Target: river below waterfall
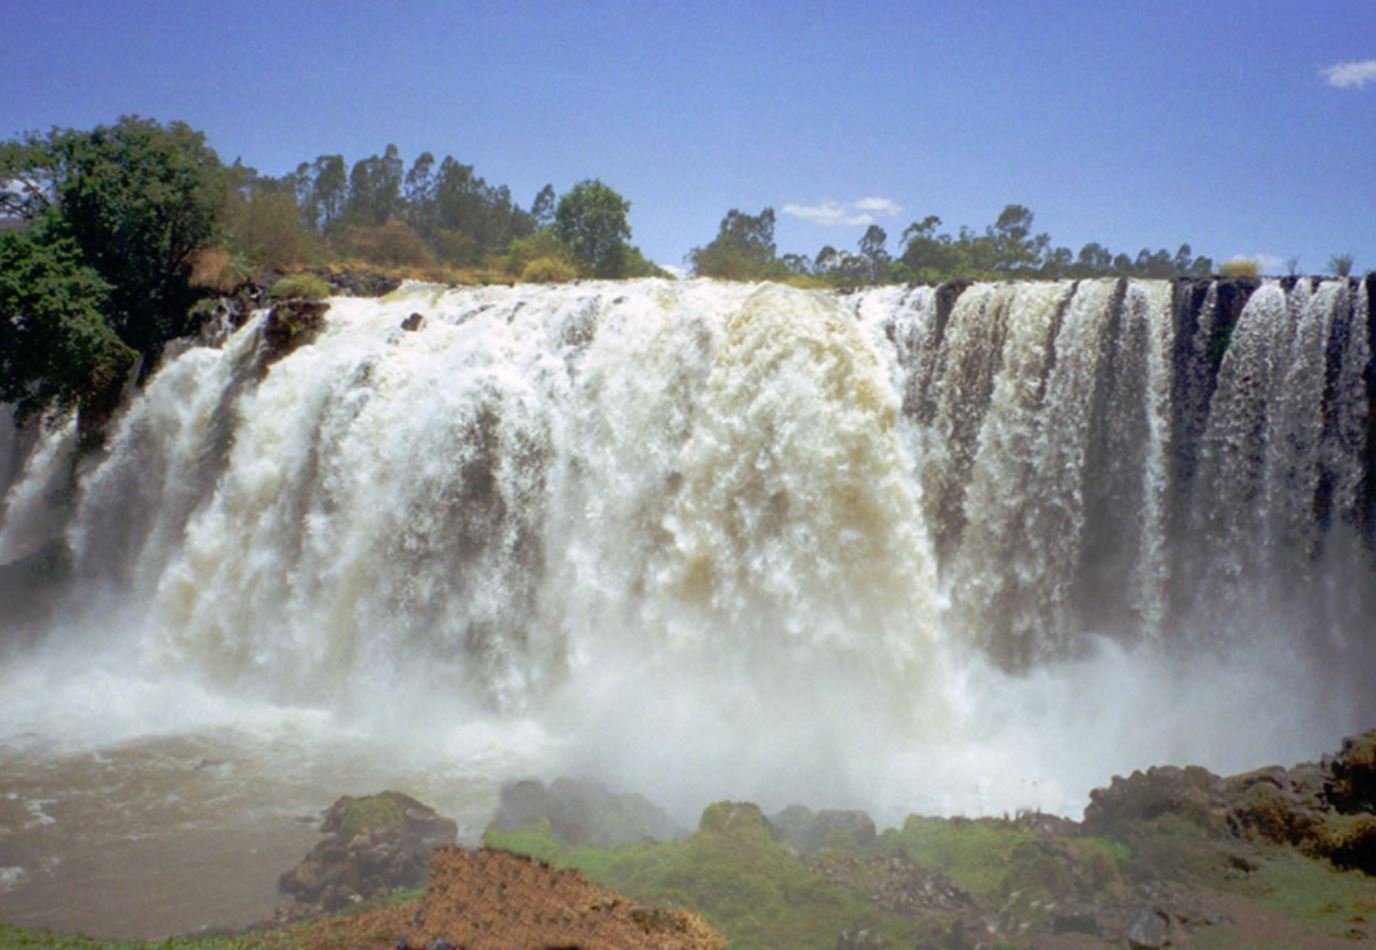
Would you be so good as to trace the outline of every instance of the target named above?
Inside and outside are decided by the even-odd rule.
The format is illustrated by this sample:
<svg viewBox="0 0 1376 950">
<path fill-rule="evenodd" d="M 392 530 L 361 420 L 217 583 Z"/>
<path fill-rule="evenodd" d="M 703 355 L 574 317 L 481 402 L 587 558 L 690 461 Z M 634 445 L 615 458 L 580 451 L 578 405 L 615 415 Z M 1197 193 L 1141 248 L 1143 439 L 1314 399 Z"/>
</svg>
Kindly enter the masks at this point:
<svg viewBox="0 0 1376 950">
<path fill-rule="evenodd" d="M 1372 334 L 1369 287 L 1356 281 L 1075 281 L 815 292 L 775 286 L 656 281 L 456 290 L 411 284 L 383 300 L 333 299 L 320 336 L 288 352 L 267 353 L 261 312 L 228 335 L 176 349 L 115 420 L 102 451 L 78 457 L 76 424 L 57 414 L 0 435 L 0 920 L 148 937 L 210 925 L 243 924 L 271 912 L 276 877 L 311 847 L 316 816 L 339 795 L 398 788 L 456 818 L 467 841 L 478 837 L 507 778 L 584 774 L 648 796 L 689 826 L 713 799 L 863 808 L 890 824 L 909 812 L 990 814 L 1032 807 L 1074 815 L 1113 772 L 1190 761 L 1224 772 L 1315 757 L 1376 716 L 1369 684 L 1376 577 L 1373 555 Z"/>
</svg>

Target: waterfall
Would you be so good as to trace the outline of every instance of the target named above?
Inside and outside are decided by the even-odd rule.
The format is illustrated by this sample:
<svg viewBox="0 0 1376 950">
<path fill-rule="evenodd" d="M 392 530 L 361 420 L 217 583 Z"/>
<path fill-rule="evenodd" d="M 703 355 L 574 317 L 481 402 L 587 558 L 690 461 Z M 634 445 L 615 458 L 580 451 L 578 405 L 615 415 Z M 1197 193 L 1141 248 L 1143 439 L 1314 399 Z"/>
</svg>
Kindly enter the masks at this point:
<svg viewBox="0 0 1376 950">
<path fill-rule="evenodd" d="M 795 720 L 797 746 L 842 750 L 861 732 L 955 744 L 985 729 L 971 683 L 1007 670 L 1034 692 L 1046 670 L 1077 668 L 1110 647 L 1146 667 L 1169 658 L 1224 657 L 1266 638 L 1365 670 L 1374 600 L 1371 300 L 1368 285 L 1342 280 L 1176 282 L 1108 280 L 876 288 L 848 294 L 701 281 L 448 289 L 412 284 L 382 300 L 333 299 L 320 337 L 269 364 L 261 312 L 219 346 L 193 345 L 171 356 L 112 424 L 104 450 L 79 460 L 70 417 L 0 429 L 0 573 L 54 542 L 65 548 L 72 568 L 47 591 L 57 607 L 42 642 L 84 635 L 153 676 L 186 676 L 221 694 L 350 710 L 388 693 L 444 694 L 454 716 L 565 717 L 639 735 L 644 702 L 682 733 L 754 724 L 778 740 Z M 591 711 L 597 697 L 614 697 L 619 712 Z"/>
</svg>

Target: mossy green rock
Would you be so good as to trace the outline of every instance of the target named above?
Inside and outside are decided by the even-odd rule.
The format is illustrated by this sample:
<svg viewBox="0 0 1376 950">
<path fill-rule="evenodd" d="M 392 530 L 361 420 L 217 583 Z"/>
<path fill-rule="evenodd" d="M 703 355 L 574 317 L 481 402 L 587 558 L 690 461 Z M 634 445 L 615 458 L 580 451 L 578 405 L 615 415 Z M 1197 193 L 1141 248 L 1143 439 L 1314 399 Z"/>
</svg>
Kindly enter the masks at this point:
<svg viewBox="0 0 1376 950">
<path fill-rule="evenodd" d="M 699 823 L 699 832 L 721 832 L 726 834 L 773 839 L 774 833 L 759 806 L 752 803 L 723 801 L 710 805 L 704 810 Z"/>
</svg>

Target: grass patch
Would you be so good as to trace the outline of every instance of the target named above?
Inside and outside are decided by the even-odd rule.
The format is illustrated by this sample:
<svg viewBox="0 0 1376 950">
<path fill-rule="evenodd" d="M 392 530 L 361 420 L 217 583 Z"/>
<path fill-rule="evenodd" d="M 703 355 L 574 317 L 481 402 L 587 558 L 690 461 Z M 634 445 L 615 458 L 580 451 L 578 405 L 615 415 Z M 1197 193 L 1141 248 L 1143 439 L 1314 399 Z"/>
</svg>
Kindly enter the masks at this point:
<svg viewBox="0 0 1376 950">
<path fill-rule="evenodd" d="M 307 273 L 299 273 L 283 277 L 273 283 L 269 291 L 269 297 L 275 300 L 294 299 L 319 300 L 329 296 L 331 291 L 329 283 L 323 278 L 315 274 Z"/>
<path fill-rule="evenodd" d="M 1292 920 L 1312 926 L 1334 936 L 1344 936 L 1351 927 L 1376 920 L 1376 881 L 1360 872 L 1338 870 L 1324 861 L 1307 857 L 1290 850 L 1278 850 L 1260 863 L 1258 869 L 1237 887 L 1238 892 L 1262 905 L 1281 912 Z"/>
<path fill-rule="evenodd" d="M 1002 891 L 1015 853 L 1021 847 L 1035 845 L 1035 833 L 1006 820 L 985 818 L 979 819 L 944 819 L 909 815 L 901 829 L 888 829 L 880 837 L 884 845 L 900 849 L 919 865 L 945 874 L 967 889 L 983 896 L 996 896 Z"/>
<path fill-rule="evenodd" d="M 809 947 L 832 949 L 839 931 L 861 927 L 877 928 L 894 946 L 913 943 L 914 923 L 882 913 L 860 897 L 805 867 L 795 855 L 751 826 L 720 829 L 709 827 L 680 842 L 647 842 L 623 848 L 563 847 L 550 835 L 547 824 L 536 824 L 517 831 L 488 830 L 483 842 L 489 847 L 524 854 L 557 867 L 577 868 L 595 882 L 647 903 L 696 911 L 724 934 L 733 948 Z"/>
</svg>

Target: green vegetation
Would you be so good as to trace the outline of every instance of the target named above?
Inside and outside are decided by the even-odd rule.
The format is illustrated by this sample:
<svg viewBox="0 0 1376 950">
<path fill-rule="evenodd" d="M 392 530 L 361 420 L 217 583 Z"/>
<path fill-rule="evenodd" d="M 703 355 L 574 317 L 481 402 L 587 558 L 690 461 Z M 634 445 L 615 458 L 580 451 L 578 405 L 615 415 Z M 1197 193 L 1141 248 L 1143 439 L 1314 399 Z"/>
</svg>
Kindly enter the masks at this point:
<svg viewBox="0 0 1376 950">
<path fill-rule="evenodd" d="M 1354 256 L 1350 253 L 1336 254 L 1330 258 L 1328 265 L 1331 272 L 1340 277 L 1346 277 L 1352 274 L 1355 261 Z"/>
<path fill-rule="evenodd" d="M 901 829 L 886 831 L 882 837 L 883 844 L 902 850 L 919 865 L 940 871 L 971 891 L 990 896 L 998 894 L 1002 889 L 1012 857 L 1019 847 L 1035 840 L 1034 832 L 997 819 L 953 819 L 927 818 L 915 815 L 907 817 Z"/>
<path fill-rule="evenodd" d="M 560 198 L 555 214 L 553 233 L 568 249 L 581 268 L 596 277 L 613 277 L 624 276 L 626 261 L 627 241 L 631 232 L 627 217 L 631 204 L 597 179 L 577 183 L 569 193 Z"/>
<path fill-rule="evenodd" d="M 942 219 L 933 215 L 908 225 L 901 237 L 901 248 L 895 256 L 886 249 L 888 234 L 876 223 L 868 226 L 853 252 L 826 245 L 813 257 L 794 253 L 776 256 L 773 235 L 775 216 L 770 207 L 753 217 L 733 208 L 724 218 L 714 241 L 689 253 L 688 260 L 696 275 L 739 280 L 782 280 L 800 286 L 849 286 L 901 282 L 936 283 L 959 279 L 1047 279 L 1123 276 L 1153 278 L 1208 277 L 1215 265 L 1208 257 L 1195 257 L 1188 243 L 1175 251 L 1142 249 L 1135 258 L 1122 254 L 1114 255 L 1098 243 L 1086 244 L 1077 254 L 1067 247 L 1053 247 L 1048 234 L 1033 234 L 1033 213 L 1022 205 L 1007 205 L 992 225 L 979 232 L 963 226 L 955 236 L 939 231 Z"/>
<path fill-rule="evenodd" d="M 710 807 L 698 832 L 681 843 L 650 842 L 619 849 L 561 846 L 550 834 L 547 826 L 537 825 L 511 833 L 489 829 L 484 840 L 486 846 L 528 855 L 558 867 L 576 867 L 596 882 L 639 900 L 659 905 L 689 908 L 699 913 L 726 936 L 733 948 L 834 947 L 837 932 L 859 926 L 878 927 L 887 941 L 903 942 L 912 936 L 912 923 L 876 909 L 859 895 L 825 878 L 772 838 L 756 808 L 756 821 L 714 822 Z"/>
<path fill-rule="evenodd" d="M 0 145 L 0 180 L 11 183 L 0 208 L 11 227 L 0 236 L 0 253 L 6 277 L 0 292 L 0 359 L 5 397 L 27 412 L 52 402 L 107 412 L 137 354 L 154 359 L 165 343 L 187 330 L 187 312 L 198 295 L 190 280 L 197 255 L 212 239 L 225 186 L 224 170 L 201 134 L 178 122 L 165 127 L 150 120 L 127 117 L 89 132 L 55 131 Z"/>
<path fill-rule="evenodd" d="M 399 831 L 405 826 L 405 815 L 402 805 L 392 796 L 385 794 L 378 794 L 356 799 L 350 802 L 342 817 L 339 832 L 346 841 L 363 831 Z"/>
<path fill-rule="evenodd" d="M 330 296 L 330 285 L 324 278 L 312 273 L 297 273 L 280 278 L 270 287 L 269 296 L 273 299 L 295 299 L 318 300 Z"/>
<path fill-rule="evenodd" d="M 521 273 L 521 281 L 529 283 L 561 283 L 573 280 L 577 275 L 575 268 L 567 262 L 559 258 L 546 256 L 534 259 L 523 267 Z"/>
<path fill-rule="evenodd" d="M 1219 271 L 1223 276 L 1238 277 L 1255 277 L 1261 272 L 1257 261 L 1249 258 L 1241 257 L 1234 257 L 1223 263 Z"/>
<path fill-rule="evenodd" d="M 45 223 L 27 230 L 0 233 L 0 401 L 16 403 L 21 416 L 54 401 L 61 405 L 93 402 L 118 384 L 138 354 L 120 339 L 105 317 L 110 297 L 110 286 L 85 262 L 73 239 L 53 236 L 51 224 Z"/>
<path fill-rule="evenodd" d="M 226 168 L 200 134 L 182 123 L 128 117 L 90 131 L 57 130 L 0 143 L 0 328 L 0 401 L 14 403 L 23 415 L 53 404 L 79 407 L 94 431 L 111 410 L 139 356 L 146 374 L 169 340 L 193 330 L 207 296 L 232 293 L 251 281 L 272 285 L 272 296 L 316 298 L 329 294 L 323 280 L 304 271 L 350 271 L 465 285 L 516 281 L 561 282 L 583 277 L 666 276 L 630 244 L 629 201 L 599 180 L 582 181 L 561 197 L 546 184 L 526 211 L 513 200 L 508 187 L 490 185 L 467 164 L 425 151 L 407 169 L 395 145 L 348 166 L 342 155 L 322 155 L 277 178 L 236 162 Z"/>
<path fill-rule="evenodd" d="M 733 208 L 721 221 L 718 234 L 710 244 L 691 250 L 688 259 L 695 273 L 700 276 L 734 280 L 758 280 L 790 275 L 789 268 L 775 260 L 776 247 L 774 239 L 775 215 L 773 208 L 766 207 L 758 215 L 750 216 Z"/>
</svg>

